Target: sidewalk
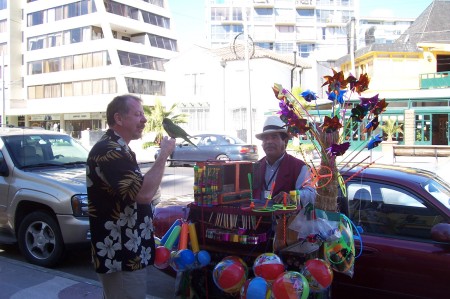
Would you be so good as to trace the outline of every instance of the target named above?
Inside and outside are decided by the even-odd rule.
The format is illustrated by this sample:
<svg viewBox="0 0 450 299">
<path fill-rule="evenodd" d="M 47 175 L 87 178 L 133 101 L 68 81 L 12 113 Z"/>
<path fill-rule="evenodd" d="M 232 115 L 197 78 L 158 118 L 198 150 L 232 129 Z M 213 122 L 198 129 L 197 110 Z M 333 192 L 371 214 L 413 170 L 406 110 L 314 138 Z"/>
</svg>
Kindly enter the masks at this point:
<svg viewBox="0 0 450 299">
<path fill-rule="evenodd" d="M 45 268 L 14 260 L 8 258 L 0 257 L 0 299 L 26 299 L 30 298 L 37 299 L 76 299 L 80 298 L 93 299 L 102 299 L 102 289 L 98 281 L 91 280 L 61 272 L 56 270 Z"/>
<path fill-rule="evenodd" d="M 0 299 L 78 299 L 82 298 L 87 299 L 102 299 L 102 287 L 98 281 L 85 278 L 73 275 L 56 270 L 45 268 L 0 256 Z M 158 297 L 147 295 L 146 299 L 163 299 Z"/>
</svg>

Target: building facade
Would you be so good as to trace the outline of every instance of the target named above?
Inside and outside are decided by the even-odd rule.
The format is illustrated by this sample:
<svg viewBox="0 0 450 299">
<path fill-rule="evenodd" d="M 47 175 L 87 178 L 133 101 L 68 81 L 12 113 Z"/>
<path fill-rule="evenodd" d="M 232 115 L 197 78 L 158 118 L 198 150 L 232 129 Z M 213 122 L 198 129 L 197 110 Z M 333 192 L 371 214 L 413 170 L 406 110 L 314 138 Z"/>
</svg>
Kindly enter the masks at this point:
<svg viewBox="0 0 450 299">
<path fill-rule="evenodd" d="M 431 3 L 401 36 L 394 43 L 386 44 L 379 44 L 375 43 L 357 50 L 354 62 L 357 76 L 363 73 L 368 73 L 370 80 L 370 89 L 362 95 L 368 97 L 378 94 L 380 98 L 385 98 L 388 104 L 387 109 L 380 120 L 380 125 L 388 118 L 395 120 L 396 124 L 402 126 L 403 133 L 398 133 L 394 136 L 394 140 L 407 145 L 450 145 L 450 139 L 449 131 L 450 107 L 450 23 L 447 13 L 450 9 L 450 0 L 436 0 Z M 338 68 L 348 74 L 353 67 L 349 55 L 340 58 L 337 62 Z M 362 140 L 366 137 L 361 131 L 365 124 L 355 127 L 354 140 Z M 352 104 L 358 104 L 356 98 Z M 379 128 L 376 133 L 382 132 Z"/>
<path fill-rule="evenodd" d="M 113 97 L 120 94 L 131 93 L 140 96 L 146 105 L 153 105 L 155 97 L 164 98 L 166 94 L 166 75 L 163 64 L 177 53 L 177 42 L 171 27 L 171 18 L 167 0 L 65 0 L 61 1 L 23 0 L 21 1 L 0 1 L 0 30 L 5 29 L 0 35 L 0 46 L 4 51 L 4 80 L 5 84 L 3 101 L 8 125 L 15 125 L 61 129 L 76 137 L 81 137 L 81 131 L 106 128 L 106 107 Z"/>
<path fill-rule="evenodd" d="M 254 49 L 248 48 L 248 60 L 245 59 L 245 47 L 241 46 L 234 49 L 228 46 L 212 49 L 198 46 L 194 46 L 165 64 L 168 76 L 167 87 L 168 92 L 167 97 L 177 103 L 180 111 L 189 115 L 188 123 L 181 125 L 191 134 L 210 132 L 226 132 L 249 142 L 255 141 L 253 136 L 261 130 L 266 113 L 278 110 L 279 106 L 272 89 L 275 83 L 282 84 L 285 88 L 290 90 L 294 86 L 298 86 L 303 82 L 307 85 L 311 83 L 310 67 L 305 60 L 297 59 L 292 55 L 277 54 L 262 48 L 256 47 Z"/>
</svg>

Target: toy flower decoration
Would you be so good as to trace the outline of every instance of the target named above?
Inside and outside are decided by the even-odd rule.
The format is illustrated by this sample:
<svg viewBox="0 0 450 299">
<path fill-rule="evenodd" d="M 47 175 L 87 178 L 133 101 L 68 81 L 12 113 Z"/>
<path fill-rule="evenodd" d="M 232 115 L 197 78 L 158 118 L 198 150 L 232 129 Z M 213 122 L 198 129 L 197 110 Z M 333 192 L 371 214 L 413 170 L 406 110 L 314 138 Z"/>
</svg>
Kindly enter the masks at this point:
<svg viewBox="0 0 450 299">
<path fill-rule="evenodd" d="M 326 87 L 326 92 L 328 100 L 332 101 L 331 115 L 321 115 L 316 102 L 317 115 L 313 117 L 308 110 L 294 95 L 279 84 L 274 84 L 273 89 L 275 96 L 279 102 L 280 111 L 278 113 L 292 136 L 310 139 L 321 158 L 320 167 L 314 170 L 315 173 L 321 173 L 327 169 L 331 172 L 332 182 L 321 182 L 321 178 L 316 179 L 316 187 L 318 195 L 316 203 L 317 207 L 326 210 L 336 210 L 336 200 L 338 192 L 338 188 L 345 189 L 339 179 L 339 173 L 335 159 L 339 156 L 344 156 L 351 146 L 350 142 L 357 126 L 362 126 L 361 132 L 367 135 L 367 139 L 361 138 L 361 140 L 371 140 L 366 143 L 354 147 L 355 149 L 364 145 L 356 154 L 351 157 L 347 164 L 365 149 L 371 150 L 379 145 L 383 137 L 379 134 L 370 139 L 371 133 L 379 127 L 379 115 L 386 111 L 387 104 L 385 100 L 379 100 L 379 94 L 372 97 L 360 97 L 361 93 L 367 90 L 370 80 L 367 74 L 360 75 L 358 79 L 350 74 L 346 79 L 342 71 L 338 72 L 332 69 L 333 75 L 324 77 L 322 87 Z M 308 89 L 298 94 L 309 103 L 318 99 L 316 93 Z M 353 93 L 357 93 L 359 97 L 359 103 L 351 104 L 350 100 Z M 342 157 L 344 161 L 350 154 L 346 157 Z M 351 109 L 348 113 L 346 108 Z"/>
</svg>

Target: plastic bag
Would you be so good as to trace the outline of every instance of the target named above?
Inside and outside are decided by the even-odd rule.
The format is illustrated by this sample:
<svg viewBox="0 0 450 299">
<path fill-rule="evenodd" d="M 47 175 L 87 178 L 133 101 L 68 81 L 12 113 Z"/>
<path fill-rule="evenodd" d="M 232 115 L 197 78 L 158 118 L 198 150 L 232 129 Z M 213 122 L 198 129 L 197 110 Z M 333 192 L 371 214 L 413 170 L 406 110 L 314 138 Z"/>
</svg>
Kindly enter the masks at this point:
<svg viewBox="0 0 450 299">
<path fill-rule="evenodd" d="M 339 230 L 342 236 L 338 239 L 331 241 L 324 242 L 323 247 L 325 260 L 330 263 L 333 270 L 347 275 L 353 278 L 354 271 L 355 253 L 355 249 L 354 240 L 351 221 L 344 215 L 341 213 L 339 225 Z"/>
<path fill-rule="evenodd" d="M 319 242 L 330 241 L 335 240 L 340 238 L 341 236 L 339 229 L 338 230 L 339 221 L 335 221 L 328 219 L 327 215 L 324 211 L 319 209 L 315 209 L 312 204 L 307 204 L 304 208 L 300 210 L 295 218 L 289 226 L 289 229 L 296 231 L 299 239 L 305 239 L 310 242 Z"/>
</svg>

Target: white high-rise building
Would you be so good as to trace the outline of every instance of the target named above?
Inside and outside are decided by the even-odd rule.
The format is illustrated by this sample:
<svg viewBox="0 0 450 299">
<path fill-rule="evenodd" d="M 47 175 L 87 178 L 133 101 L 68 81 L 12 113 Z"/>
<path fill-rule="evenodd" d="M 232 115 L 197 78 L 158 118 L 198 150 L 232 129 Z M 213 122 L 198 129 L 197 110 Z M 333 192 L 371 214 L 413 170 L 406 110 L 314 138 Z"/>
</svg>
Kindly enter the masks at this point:
<svg viewBox="0 0 450 299">
<path fill-rule="evenodd" d="M 2 99 L 8 124 L 15 125 L 44 127 L 48 129 L 56 124 L 76 137 L 80 136 L 80 131 L 106 128 L 106 107 L 115 95 L 130 93 L 140 96 L 146 105 L 152 105 L 156 97 L 164 100 L 166 76 L 163 64 L 177 53 L 177 42 L 174 33 L 171 29 L 171 18 L 167 0 L 30 0 L 12 1 L 0 0 L 0 48 L 3 54 L 4 65 L 2 69 L 4 86 Z"/>
<path fill-rule="evenodd" d="M 228 44 L 232 42 L 238 34 L 244 31 L 244 27 L 247 26 L 250 38 L 258 46 L 281 53 L 290 53 L 297 52 L 299 56 L 306 58 L 312 55 L 318 60 L 327 59 L 325 60 L 336 59 L 347 53 L 347 27 L 351 19 L 355 14 L 355 0 L 250 0 L 244 1 L 222 0 L 210 0 L 206 4 L 207 36 L 211 46 Z"/>
</svg>

